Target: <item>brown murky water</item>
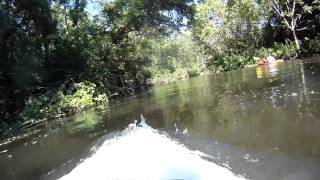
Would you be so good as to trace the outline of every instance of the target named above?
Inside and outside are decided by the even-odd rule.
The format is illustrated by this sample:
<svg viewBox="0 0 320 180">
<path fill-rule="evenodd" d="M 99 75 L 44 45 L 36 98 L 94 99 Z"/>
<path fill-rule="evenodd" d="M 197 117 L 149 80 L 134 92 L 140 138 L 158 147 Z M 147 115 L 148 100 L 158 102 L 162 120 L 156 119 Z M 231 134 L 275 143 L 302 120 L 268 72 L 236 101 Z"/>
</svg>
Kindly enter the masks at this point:
<svg viewBox="0 0 320 180">
<path fill-rule="evenodd" d="M 123 102 L 116 102 L 100 111 L 92 110 L 81 113 L 69 120 L 61 120 L 42 124 L 19 134 L 15 141 L 16 136 L 2 142 L 0 146 L 0 179 L 56 179 L 67 173 L 80 162 L 94 152 L 104 140 L 114 137 L 143 114 L 146 120 L 147 124 L 172 138 L 192 150 L 196 150 L 208 154 L 211 158 L 206 160 L 228 168 L 235 173 L 250 179 L 320 179 L 320 60 L 304 61 L 288 62 L 267 66 L 260 66 L 237 71 L 199 77 L 159 87 Z"/>
</svg>

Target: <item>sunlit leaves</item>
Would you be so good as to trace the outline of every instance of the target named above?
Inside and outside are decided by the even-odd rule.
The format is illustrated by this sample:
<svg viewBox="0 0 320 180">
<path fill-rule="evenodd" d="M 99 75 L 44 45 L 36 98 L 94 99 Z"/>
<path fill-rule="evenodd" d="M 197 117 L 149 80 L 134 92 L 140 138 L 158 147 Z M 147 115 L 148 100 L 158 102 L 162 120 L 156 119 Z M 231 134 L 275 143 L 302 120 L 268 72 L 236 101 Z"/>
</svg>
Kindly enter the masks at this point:
<svg viewBox="0 0 320 180">
<path fill-rule="evenodd" d="M 194 35 L 198 41 L 202 44 L 211 56 L 216 56 L 224 53 L 235 52 L 256 48 L 258 46 L 260 37 L 261 36 L 260 31 L 263 14 L 259 5 L 256 1 L 250 0 L 231 1 L 215 0 L 208 0 L 197 5 L 195 19 L 193 29 Z"/>
</svg>

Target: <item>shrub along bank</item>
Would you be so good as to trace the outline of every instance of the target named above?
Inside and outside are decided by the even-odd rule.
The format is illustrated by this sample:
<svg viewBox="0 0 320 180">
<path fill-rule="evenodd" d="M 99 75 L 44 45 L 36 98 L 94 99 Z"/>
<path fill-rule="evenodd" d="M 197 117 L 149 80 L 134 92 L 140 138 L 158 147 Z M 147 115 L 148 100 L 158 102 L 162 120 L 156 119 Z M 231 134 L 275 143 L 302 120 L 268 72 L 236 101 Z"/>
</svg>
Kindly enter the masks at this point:
<svg viewBox="0 0 320 180">
<path fill-rule="evenodd" d="M 101 93 L 97 92 L 96 86 L 93 82 L 85 81 L 84 82 L 76 83 L 72 84 L 67 87 L 63 85 L 56 89 L 49 89 L 44 93 L 37 95 L 31 96 L 28 100 L 21 114 L 17 119 L 17 120 L 10 123 L 6 123 L 2 122 L 0 132 L 7 132 L 15 128 L 23 127 L 24 126 L 44 120 L 47 120 L 64 117 L 87 109 L 96 105 L 106 103 L 108 102 L 108 97 L 106 93 Z"/>
<path fill-rule="evenodd" d="M 273 47 L 269 48 L 265 48 L 263 47 L 252 52 L 246 51 L 236 53 L 232 53 L 232 52 L 219 55 L 213 57 L 213 60 L 207 61 L 209 62 L 207 66 L 210 70 L 215 72 L 228 71 L 237 69 L 242 68 L 248 65 L 252 65 L 256 64 L 261 60 L 265 58 L 270 54 L 272 54 L 276 59 L 280 59 L 289 60 L 294 58 L 298 56 L 295 46 L 291 43 L 287 42 L 289 43 L 279 44 L 275 44 Z"/>
</svg>

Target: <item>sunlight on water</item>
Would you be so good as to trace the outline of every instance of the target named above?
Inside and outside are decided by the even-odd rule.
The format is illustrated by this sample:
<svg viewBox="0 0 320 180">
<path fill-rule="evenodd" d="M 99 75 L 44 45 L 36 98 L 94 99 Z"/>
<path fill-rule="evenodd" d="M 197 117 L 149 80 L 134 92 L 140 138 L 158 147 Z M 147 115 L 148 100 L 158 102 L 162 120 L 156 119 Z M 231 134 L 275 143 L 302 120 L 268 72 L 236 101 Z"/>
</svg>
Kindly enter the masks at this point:
<svg viewBox="0 0 320 180">
<path fill-rule="evenodd" d="M 192 151 L 156 131 L 142 121 L 139 125 L 131 124 L 123 131 L 121 136 L 106 140 L 93 156 L 89 158 L 80 164 L 67 175 L 61 178 L 62 180 L 77 179 L 194 179 L 244 179 L 235 175 L 228 169 L 219 166 L 211 162 L 209 162 L 201 158 L 206 155 L 197 151 Z"/>
</svg>

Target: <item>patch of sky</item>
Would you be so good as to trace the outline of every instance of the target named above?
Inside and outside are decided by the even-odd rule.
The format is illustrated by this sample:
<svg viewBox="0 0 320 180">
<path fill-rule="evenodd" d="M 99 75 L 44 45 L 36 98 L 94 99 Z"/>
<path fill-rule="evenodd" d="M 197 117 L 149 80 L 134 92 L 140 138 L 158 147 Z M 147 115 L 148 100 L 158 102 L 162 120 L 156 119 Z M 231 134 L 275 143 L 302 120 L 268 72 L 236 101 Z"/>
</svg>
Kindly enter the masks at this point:
<svg viewBox="0 0 320 180">
<path fill-rule="evenodd" d="M 101 4 L 105 1 L 101 0 L 88 0 L 87 5 L 85 9 L 86 13 L 87 11 L 89 15 L 92 16 L 92 17 L 97 15 L 101 13 L 103 8 L 102 8 Z M 104 2 L 111 2 L 111 0 L 107 0 Z"/>
</svg>

